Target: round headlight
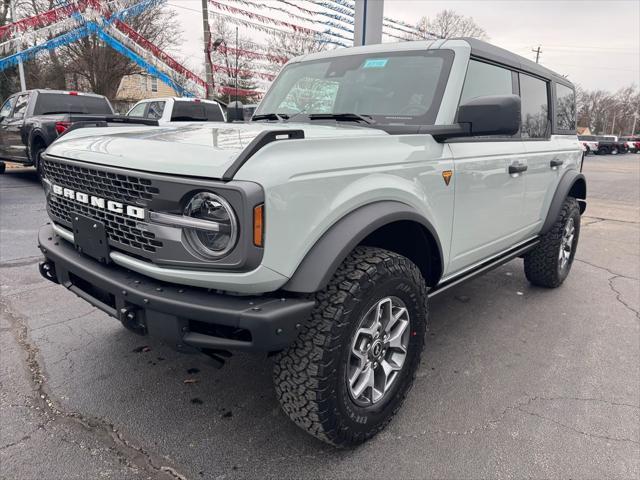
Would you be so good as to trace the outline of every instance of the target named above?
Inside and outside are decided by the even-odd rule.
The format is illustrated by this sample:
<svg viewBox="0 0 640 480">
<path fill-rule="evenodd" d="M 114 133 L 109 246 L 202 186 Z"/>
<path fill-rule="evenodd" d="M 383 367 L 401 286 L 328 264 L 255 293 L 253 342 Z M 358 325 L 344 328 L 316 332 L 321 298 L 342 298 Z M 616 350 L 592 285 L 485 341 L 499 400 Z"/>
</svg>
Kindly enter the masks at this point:
<svg viewBox="0 0 640 480">
<path fill-rule="evenodd" d="M 201 228 L 196 227 L 185 229 L 185 235 L 190 245 L 201 255 L 208 258 L 218 258 L 225 255 L 235 246 L 238 234 L 237 219 L 229 203 L 219 196 L 210 192 L 201 192 L 192 197 L 185 209 L 184 215 L 200 221 Z"/>
</svg>

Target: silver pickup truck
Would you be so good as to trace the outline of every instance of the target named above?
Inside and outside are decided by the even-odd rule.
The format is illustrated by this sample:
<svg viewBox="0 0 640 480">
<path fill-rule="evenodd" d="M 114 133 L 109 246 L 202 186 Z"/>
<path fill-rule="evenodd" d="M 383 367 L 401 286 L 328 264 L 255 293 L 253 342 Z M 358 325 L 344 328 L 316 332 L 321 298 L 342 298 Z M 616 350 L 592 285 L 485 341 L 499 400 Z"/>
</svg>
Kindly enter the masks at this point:
<svg viewBox="0 0 640 480">
<path fill-rule="evenodd" d="M 575 134 L 575 89 L 566 79 L 526 59 L 477 40 L 459 39 L 376 45 L 308 55 L 288 62 L 248 123 L 74 130 L 57 141 L 44 153 L 44 178 L 50 222 L 39 231 L 39 244 L 45 258 L 39 268 L 44 277 L 63 286 L 118 319 L 131 331 L 158 337 L 181 351 L 205 353 L 219 362 L 232 351 L 255 351 L 273 354 L 275 391 L 288 417 L 311 434 L 338 447 L 364 443 L 388 424 L 410 390 L 423 348 L 430 297 L 514 258 L 523 258 L 526 277 L 536 286 L 558 288 L 569 274 L 577 246 L 586 195 L 581 148 Z"/>
</svg>

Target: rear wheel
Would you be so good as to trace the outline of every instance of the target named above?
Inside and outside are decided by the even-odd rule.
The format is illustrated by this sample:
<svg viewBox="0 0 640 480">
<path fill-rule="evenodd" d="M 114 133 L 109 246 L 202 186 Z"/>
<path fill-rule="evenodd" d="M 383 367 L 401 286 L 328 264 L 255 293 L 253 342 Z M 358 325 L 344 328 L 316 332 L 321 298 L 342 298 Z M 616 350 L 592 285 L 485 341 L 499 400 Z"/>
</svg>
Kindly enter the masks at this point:
<svg viewBox="0 0 640 480">
<path fill-rule="evenodd" d="M 598 154 L 602 154 L 602 155 L 611 153 L 608 147 L 599 147 L 598 152 Z"/>
<path fill-rule="evenodd" d="M 342 447 L 360 444 L 372 437 L 386 426 L 400 407 L 412 385 L 423 347 L 427 313 L 427 288 L 419 270 L 410 260 L 392 252 L 376 248 L 358 247 L 345 260 L 327 287 L 316 295 L 317 304 L 310 319 L 303 327 L 296 342 L 287 350 L 278 355 L 274 367 L 276 393 L 284 411 L 297 425 L 323 441 Z"/>
<path fill-rule="evenodd" d="M 574 258 L 578 242 L 580 229 L 580 211 L 576 198 L 568 197 L 565 201 L 557 219 L 550 231 L 544 235 L 537 247 L 525 255 L 524 260 L 525 274 L 530 283 L 535 285 L 550 288 L 555 288 L 561 285 L 569 274 Z"/>
</svg>

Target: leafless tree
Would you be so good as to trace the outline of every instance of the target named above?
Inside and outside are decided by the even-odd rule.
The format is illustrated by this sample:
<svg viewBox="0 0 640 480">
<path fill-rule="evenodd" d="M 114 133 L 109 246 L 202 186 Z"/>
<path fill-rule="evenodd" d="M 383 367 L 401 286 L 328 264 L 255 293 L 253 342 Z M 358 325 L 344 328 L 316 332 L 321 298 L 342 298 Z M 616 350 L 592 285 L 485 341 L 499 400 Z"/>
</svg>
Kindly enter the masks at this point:
<svg viewBox="0 0 640 480">
<path fill-rule="evenodd" d="M 579 127 L 588 127 L 593 134 L 605 134 L 626 135 L 637 133 L 640 129 L 640 120 L 636 120 L 636 132 L 633 132 L 634 116 L 640 114 L 640 92 L 636 85 L 630 85 L 614 93 L 603 90 L 589 90 L 577 89 L 577 122 Z"/>
<path fill-rule="evenodd" d="M 268 39 L 267 43 L 269 47 L 269 51 L 276 56 L 288 59 L 296 56 L 328 50 L 328 44 L 308 35 L 280 35 L 272 34 Z"/>
<path fill-rule="evenodd" d="M 485 40 L 489 38 L 484 29 L 477 25 L 473 18 L 459 14 L 453 10 L 446 9 L 441 11 L 432 19 L 423 16 L 416 25 L 417 29 L 424 34 L 425 38 L 430 38 L 435 35 L 441 38 L 470 37 Z"/>
<path fill-rule="evenodd" d="M 115 97 L 121 81 L 124 76 L 143 72 L 141 68 L 128 58 L 114 50 L 94 35 L 92 35 L 54 51 L 49 51 L 46 57 L 41 56 L 25 65 L 31 80 L 31 86 L 46 86 L 50 88 L 65 88 L 69 77 L 75 77 L 88 86 L 93 92 L 105 95 L 111 99 Z M 179 25 L 172 12 L 161 5 L 156 5 L 137 16 L 127 19 L 126 23 L 144 37 L 162 49 L 178 45 L 180 36 Z M 56 6 L 54 0 L 25 0 L 20 6 L 20 16 L 37 15 Z M 47 37 L 38 41 L 47 41 Z"/>
</svg>

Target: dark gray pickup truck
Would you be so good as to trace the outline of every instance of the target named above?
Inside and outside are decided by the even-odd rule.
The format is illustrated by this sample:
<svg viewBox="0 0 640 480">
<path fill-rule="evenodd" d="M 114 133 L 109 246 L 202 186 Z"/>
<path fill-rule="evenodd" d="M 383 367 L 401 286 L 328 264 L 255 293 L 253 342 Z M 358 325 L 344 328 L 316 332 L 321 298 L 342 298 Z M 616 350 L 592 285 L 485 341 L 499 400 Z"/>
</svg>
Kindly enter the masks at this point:
<svg viewBox="0 0 640 480">
<path fill-rule="evenodd" d="M 41 166 L 40 157 L 49 145 L 61 135 L 72 129 L 89 126 L 93 127 L 135 123 L 150 125 L 157 125 L 156 121 L 144 119 L 136 119 L 116 115 L 106 97 L 90 93 L 86 93 L 50 90 L 28 90 L 11 95 L 0 107 L 0 173 L 4 173 L 5 167 L 3 160 L 35 166 L 40 176 Z"/>
</svg>

